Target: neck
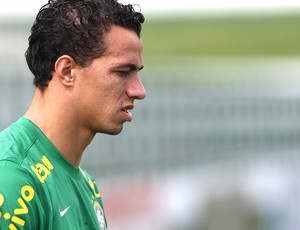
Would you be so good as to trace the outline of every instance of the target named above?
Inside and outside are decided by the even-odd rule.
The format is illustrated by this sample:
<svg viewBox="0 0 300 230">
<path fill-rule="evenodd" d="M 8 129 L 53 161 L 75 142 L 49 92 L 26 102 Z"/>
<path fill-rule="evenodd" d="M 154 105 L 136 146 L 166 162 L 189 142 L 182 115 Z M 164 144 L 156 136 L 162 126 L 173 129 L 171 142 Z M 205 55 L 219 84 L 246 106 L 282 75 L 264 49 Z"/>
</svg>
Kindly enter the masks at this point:
<svg viewBox="0 0 300 230">
<path fill-rule="evenodd" d="M 79 165 L 84 151 L 95 135 L 89 131 L 81 127 L 77 122 L 81 119 L 77 119 L 74 111 L 72 111 L 72 105 L 68 105 L 58 96 L 57 100 L 53 99 L 49 100 L 48 96 L 45 92 L 41 92 L 38 88 L 35 92 L 31 105 L 26 113 L 24 117 L 30 120 L 37 125 L 48 138 L 52 142 L 65 158 L 71 162 L 74 166 L 78 167 Z"/>
</svg>

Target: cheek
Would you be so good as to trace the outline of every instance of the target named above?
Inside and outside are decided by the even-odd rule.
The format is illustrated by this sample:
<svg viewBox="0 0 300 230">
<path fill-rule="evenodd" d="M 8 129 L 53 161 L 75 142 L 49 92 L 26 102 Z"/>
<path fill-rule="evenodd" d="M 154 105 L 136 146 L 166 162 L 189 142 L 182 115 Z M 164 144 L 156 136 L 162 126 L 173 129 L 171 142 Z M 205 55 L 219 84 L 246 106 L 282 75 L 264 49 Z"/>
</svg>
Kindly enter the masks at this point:
<svg viewBox="0 0 300 230">
<path fill-rule="evenodd" d="M 112 77 L 108 75 L 93 75 L 92 78 L 87 79 L 81 86 L 80 92 L 80 96 L 82 100 L 85 105 L 84 106 L 86 110 L 92 109 L 94 114 L 96 112 L 98 116 L 102 116 L 105 114 L 111 113 L 113 110 L 119 106 L 118 104 L 121 99 L 124 92 L 124 88 L 122 88 L 122 85 L 118 78 Z M 91 75 L 87 76 L 91 77 Z M 85 111 L 88 112 L 90 111 Z"/>
<path fill-rule="evenodd" d="M 101 87 L 103 88 L 98 88 L 91 93 L 89 94 L 90 102 L 89 102 L 91 106 L 95 109 L 99 116 L 103 116 L 102 115 L 110 112 L 115 104 L 116 104 L 114 97 L 113 90 L 106 88 Z"/>
</svg>

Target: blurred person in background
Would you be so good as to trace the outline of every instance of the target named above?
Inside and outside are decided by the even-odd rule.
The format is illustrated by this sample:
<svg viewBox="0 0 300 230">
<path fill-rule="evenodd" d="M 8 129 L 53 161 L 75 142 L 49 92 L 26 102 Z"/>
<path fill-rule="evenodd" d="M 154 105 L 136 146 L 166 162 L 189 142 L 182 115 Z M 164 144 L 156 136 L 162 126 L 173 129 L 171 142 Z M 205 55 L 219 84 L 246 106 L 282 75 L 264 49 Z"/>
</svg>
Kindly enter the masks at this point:
<svg viewBox="0 0 300 230">
<path fill-rule="evenodd" d="M 146 92 L 137 73 L 143 68 L 142 56 L 141 25 L 144 21 L 143 14 L 135 11 L 132 5 L 125 5 L 113 0 L 50 0 L 40 10 L 32 27 L 29 39 L 29 46 L 25 54 L 28 66 L 34 76 L 35 91 L 31 105 L 25 115 L 0 133 L 0 229 L 64 229 L 90 229 L 106 229 L 107 225 L 101 197 L 94 179 L 80 165 L 83 152 L 97 133 L 115 135 L 121 132 L 124 123 L 133 120 L 130 112 L 134 107 L 134 100 L 145 98 Z"/>
</svg>

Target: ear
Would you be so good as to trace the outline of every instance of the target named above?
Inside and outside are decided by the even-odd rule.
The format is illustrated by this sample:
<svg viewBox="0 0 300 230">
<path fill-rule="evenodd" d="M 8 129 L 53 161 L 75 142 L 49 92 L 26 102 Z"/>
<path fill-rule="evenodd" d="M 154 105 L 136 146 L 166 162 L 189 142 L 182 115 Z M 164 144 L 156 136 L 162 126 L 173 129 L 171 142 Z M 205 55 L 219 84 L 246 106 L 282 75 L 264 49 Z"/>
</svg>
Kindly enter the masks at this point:
<svg viewBox="0 0 300 230">
<path fill-rule="evenodd" d="M 74 71 L 73 71 L 77 64 L 76 63 L 74 59 L 68 55 L 64 55 L 60 57 L 59 57 L 56 62 L 55 65 L 55 71 L 56 75 L 61 83 L 65 86 L 67 87 L 71 87 L 74 85 L 75 79 Z"/>
</svg>

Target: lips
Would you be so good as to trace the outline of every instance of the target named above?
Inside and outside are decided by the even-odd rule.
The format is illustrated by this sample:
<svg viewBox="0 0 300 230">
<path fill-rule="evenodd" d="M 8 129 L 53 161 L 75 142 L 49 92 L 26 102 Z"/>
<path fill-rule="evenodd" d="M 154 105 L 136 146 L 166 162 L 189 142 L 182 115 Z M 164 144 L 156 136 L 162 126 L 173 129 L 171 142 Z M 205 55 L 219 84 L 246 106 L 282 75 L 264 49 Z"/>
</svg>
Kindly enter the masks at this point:
<svg viewBox="0 0 300 230">
<path fill-rule="evenodd" d="M 121 109 L 123 117 L 124 117 L 125 121 L 129 121 L 128 122 L 132 121 L 133 117 L 131 112 L 128 110 L 131 110 L 135 107 L 132 105 L 128 105 L 130 106 L 127 106 L 122 109 Z"/>
</svg>

